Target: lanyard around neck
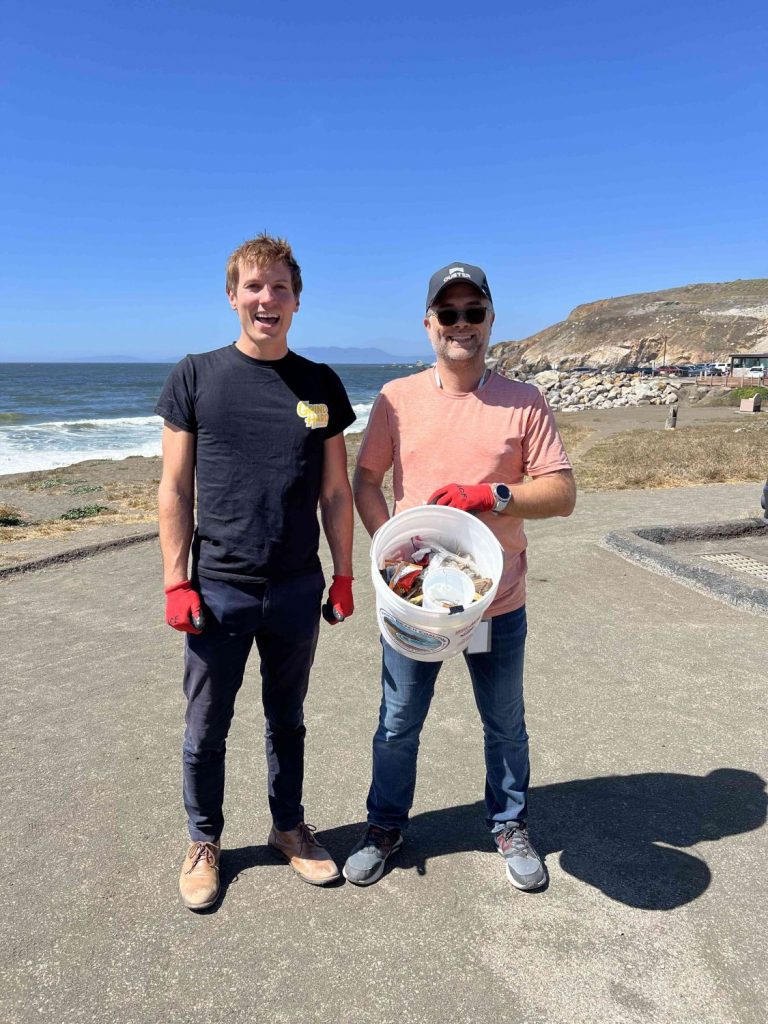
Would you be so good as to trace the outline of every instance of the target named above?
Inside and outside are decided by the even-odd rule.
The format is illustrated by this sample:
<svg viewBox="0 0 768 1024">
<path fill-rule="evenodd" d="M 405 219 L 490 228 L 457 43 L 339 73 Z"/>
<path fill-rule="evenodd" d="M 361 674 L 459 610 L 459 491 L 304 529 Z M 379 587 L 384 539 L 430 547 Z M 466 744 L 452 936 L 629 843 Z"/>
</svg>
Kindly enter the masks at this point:
<svg viewBox="0 0 768 1024">
<path fill-rule="evenodd" d="M 480 380 L 475 388 L 471 389 L 470 393 L 478 391 L 485 386 L 491 375 L 491 369 L 486 368 Z M 443 388 L 442 382 L 437 367 L 435 367 L 434 370 L 435 381 L 438 388 L 442 390 Z"/>
</svg>

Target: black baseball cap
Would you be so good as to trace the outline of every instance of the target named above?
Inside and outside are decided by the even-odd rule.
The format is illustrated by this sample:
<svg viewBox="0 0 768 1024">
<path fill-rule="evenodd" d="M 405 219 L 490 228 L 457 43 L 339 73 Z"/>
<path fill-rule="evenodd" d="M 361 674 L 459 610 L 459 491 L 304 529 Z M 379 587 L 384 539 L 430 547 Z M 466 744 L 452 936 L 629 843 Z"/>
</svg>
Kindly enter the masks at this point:
<svg viewBox="0 0 768 1024">
<path fill-rule="evenodd" d="M 444 287 L 456 281 L 463 281 L 474 286 L 477 290 L 487 297 L 489 302 L 493 302 L 485 273 L 481 268 L 470 264 L 457 262 L 448 265 L 435 272 L 430 279 L 427 296 L 426 309 L 430 307 Z"/>
</svg>

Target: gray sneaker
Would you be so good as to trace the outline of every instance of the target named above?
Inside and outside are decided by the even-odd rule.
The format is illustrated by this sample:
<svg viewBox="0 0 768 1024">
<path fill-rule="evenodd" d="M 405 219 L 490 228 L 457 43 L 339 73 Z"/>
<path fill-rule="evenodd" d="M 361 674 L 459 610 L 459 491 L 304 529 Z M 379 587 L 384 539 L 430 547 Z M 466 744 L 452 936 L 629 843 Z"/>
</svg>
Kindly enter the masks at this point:
<svg viewBox="0 0 768 1024">
<path fill-rule="evenodd" d="M 351 883 L 362 886 L 369 885 L 375 882 L 381 877 L 388 857 L 400 849 L 403 844 L 403 837 L 398 829 L 384 829 L 372 823 L 352 850 L 343 868 L 343 875 Z"/>
<path fill-rule="evenodd" d="M 494 839 L 497 850 L 506 862 L 506 873 L 509 881 L 520 890 L 530 890 L 538 888 L 547 882 L 547 874 L 544 864 L 530 842 L 527 829 L 524 823 L 510 821 L 505 824 L 503 829 L 494 834 Z"/>
</svg>

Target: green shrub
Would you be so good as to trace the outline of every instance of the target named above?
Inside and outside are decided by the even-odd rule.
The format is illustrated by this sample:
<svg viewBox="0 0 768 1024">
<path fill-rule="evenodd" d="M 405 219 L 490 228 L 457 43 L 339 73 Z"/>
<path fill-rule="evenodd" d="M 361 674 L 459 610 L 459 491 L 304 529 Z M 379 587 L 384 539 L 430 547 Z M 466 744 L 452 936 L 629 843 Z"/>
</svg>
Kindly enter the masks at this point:
<svg viewBox="0 0 768 1024">
<path fill-rule="evenodd" d="M 738 405 L 742 399 L 746 399 L 751 398 L 756 395 L 760 395 L 762 403 L 768 401 L 768 388 L 756 385 L 747 385 L 732 390 L 728 396 L 728 404 Z"/>
<path fill-rule="evenodd" d="M 64 520 L 77 520 L 99 515 L 101 513 L 107 510 L 107 506 L 101 505 L 87 505 L 70 509 L 59 517 Z"/>
</svg>

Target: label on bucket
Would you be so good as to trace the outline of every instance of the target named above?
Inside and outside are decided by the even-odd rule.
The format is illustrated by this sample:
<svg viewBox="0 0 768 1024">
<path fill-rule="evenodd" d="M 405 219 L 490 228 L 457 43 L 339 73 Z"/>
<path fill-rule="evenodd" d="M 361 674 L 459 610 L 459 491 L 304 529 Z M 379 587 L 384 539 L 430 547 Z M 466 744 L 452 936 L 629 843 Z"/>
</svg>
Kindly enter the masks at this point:
<svg viewBox="0 0 768 1024">
<path fill-rule="evenodd" d="M 397 618 L 390 611 L 379 608 L 381 620 L 389 636 L 395 645 L 415 654 L 436 654 L 448 647 L 450 639 L 445 636 L 422 630 Z"/>
</svg>

